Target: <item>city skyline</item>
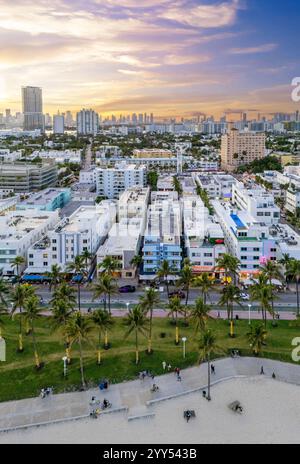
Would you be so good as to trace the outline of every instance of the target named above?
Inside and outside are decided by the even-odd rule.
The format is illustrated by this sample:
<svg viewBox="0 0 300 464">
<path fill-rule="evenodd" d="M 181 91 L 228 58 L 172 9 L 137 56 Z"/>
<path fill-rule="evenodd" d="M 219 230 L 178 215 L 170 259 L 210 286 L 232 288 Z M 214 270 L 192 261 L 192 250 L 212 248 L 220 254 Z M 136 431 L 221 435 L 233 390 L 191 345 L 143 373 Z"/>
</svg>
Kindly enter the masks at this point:
<svg viewBox="0 0 300 464">
<path fill-rule="evenodd" d="M 281 111 L 296 112 L 298 104 L 291 100 L 291 81 L 299 72 L 297 17 L 300 7 L 295 0 L 279 1 L 238 0 L 222 1 L 212 0 L 198 1 L 194 0 L 160 1 L 106 0 L 105 5 L 96 0 L 88 1 L 84 7 L 77 1 L 56 0 L 50 4 L 42 0 L 11 2 L 0 0 L 1 12 L 0 43 L 1 70 L 0 85 L 0 107 L 21 111 L 20 87 L 26 85 L 43 87 L 44 111 L 55 115 L 58 108 L 75 112 L 84 107 L 91 108 L 105 116 L 112 113 L 153 112 L 158 116 L 177 116 L 188 117 L 201 112 L 219 117 L 227 110 L 254 110 L 263 114 Z"/>
</svg>

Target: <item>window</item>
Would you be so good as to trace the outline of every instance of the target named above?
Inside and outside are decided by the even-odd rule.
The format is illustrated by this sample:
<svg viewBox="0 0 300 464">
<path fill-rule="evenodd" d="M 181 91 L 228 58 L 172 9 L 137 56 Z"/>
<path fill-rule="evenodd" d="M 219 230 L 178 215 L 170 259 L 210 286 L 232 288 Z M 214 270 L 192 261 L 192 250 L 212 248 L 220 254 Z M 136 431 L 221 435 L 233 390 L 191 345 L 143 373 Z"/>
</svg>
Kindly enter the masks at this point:
<svg viewBox="0 0 300 464">
<path fill-rule="evenodd" d="M 270 251 L 272 252 L 276 252 L 278 250 L 275 248 L 271 248 Z"/>
<path fill-rule="evenodd" d="M 33 254 L 29 254 L 29 258 L 33 258 Z"/>
<path fill-rule="evenodd" d="M 48 262 L 43 262 L 43 266 L 48 266 Z"/>
<path fill-rule="evenodd" d="M 241 251 L 245 251 L 243 252 L 247 251 L 247 248 L 246 247 L 242 247 L 241 250 Z"/>
<path fill-rule="evenodd" d="M 53 238 L 52 243 L 57 243 L 56 239 L 54 239 Z"/>
<path fill-rule="evenodd" d="M 57 259 L 57 255 L 52 255 L 52 259 Z"/>
<path fill-rule="evenodd" d="M 247 256 L 241 256 L 241 260 L 247 260 Z"/>
<path fill-rule="evenodd" d="M 56 251 L 58 249 L 56 247 L 52 247 L 52 251 Z"/>
<path fill-rule="evenodd" d="M 259 260 L 259 256 L 255 256 L 254 255 L 253 260 L 257 260 L 255 261 Z"/>
<path fill-rule="evenodd" d="M 204 257 L 212 257 L 212 253 L 204 253 Z"/>
<path fill-rule="evenodd" d="M 34 264 L 35 263 L 30 261 L 29 264 L 29 266 L 33 266 Z"/>
<path fill-rule="evenodd" d="M 261 250 L 258 248 L 253 248 L 254 253 L 255 252 L 259 252 Z"/>
</svg>

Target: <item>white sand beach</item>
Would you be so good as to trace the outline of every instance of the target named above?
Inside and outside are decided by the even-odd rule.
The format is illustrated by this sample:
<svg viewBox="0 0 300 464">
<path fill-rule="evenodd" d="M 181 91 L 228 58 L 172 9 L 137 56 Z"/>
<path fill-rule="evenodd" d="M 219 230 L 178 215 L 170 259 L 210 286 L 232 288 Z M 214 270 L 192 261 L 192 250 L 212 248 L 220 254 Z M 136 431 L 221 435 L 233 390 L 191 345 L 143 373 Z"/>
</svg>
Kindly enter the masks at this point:
<svg viewBox="0 0 300 464">
<path fill-rule="evenodd" d="M 148 409 L 152 412 L 156 412 L 154 417 L 135 420 L 128 422 L 126 413 L 108 414 L 98 418 L 74 421 L 0 434 L 0 444 L 9 443 L 115 443 L 123 444 L 147 443 L 181 443 L 185 444 L 194 443 L 299 443 L 300 405 L 299 397 L 300 387 L 261 376 L 224 381 L 214 386 L 211 393 L 212 399 L 211 403 L 203 399 L 201 393 L 195 393 L 158 403 Z M 243 415 L 236 414 L 228 408 L 228 403 L 238 399 L 244 407 Z M 188 424 L 183 418 L 184 409 L 195 409 L 196 418 L 190 420 Z"/>
</svg>

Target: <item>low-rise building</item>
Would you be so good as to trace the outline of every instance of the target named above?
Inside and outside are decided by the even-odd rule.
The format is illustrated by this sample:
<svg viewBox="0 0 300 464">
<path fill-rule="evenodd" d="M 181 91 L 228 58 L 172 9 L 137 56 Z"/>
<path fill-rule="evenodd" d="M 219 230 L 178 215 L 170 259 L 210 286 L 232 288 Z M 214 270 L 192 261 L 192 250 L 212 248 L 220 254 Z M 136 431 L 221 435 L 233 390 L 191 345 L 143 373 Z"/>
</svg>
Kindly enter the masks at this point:
<svg viewBox="0 0 300 464">
<path fill-rule="evenodd" d="M 132 260 L 139 252 L 143 236 L 145 225 L 145 221 L 143 217 L 135 217 L 127 218 L 123 217 L 120 222 L 113 225 L 110 231 L 107 239 L 99 249 L 97 255 L 97 260 L 98 272 L 101 272 L 101 264 L 106 257 L 112 257 L 116 263 L 116 269 L 115 273 L 122 278 L 131 278 L 135 276 L 136 270 L 136 266 L 132 264 Z"/>
<path fill-rule="evenodd" d="M 274 196 L 266 191 L 266 189 L 256 184 L 250 188 L 245 187 L 243 183 L 239 182 L 232 185 L 232 204 L 239 208 L 239 209 L 248 211 L 250 215 L 254 217 L 258 222 L 262 222 L 269 225 L 278 223 L 280 218 L 280 209 L 275 202 Z"/>
<path fill-rule="evenodd" d="M 117 163 L 114 168 L 109 168 L 105 169 L 101 168 L 96 168 L 94 171 L 94 179 L 96 186 L 96 191 L 98 195 L 108 198 L 119 198 L 120 194 L 129 188 L 135 186 L 142 187 L 146 187 L 146 170 L 145 166 L 140 166 L 138 167 L 133 164 L 127 164 L 121 161 L 118 165 Z"/>
<path fill-rule="evenodd" d="M 203 272 L 214 273 L 217 260 L 226 252 L 226 248 L 224 244 L 224 234 L 220 225 L 209 215 L 209 211 L 204 205 L 201 199 L 197 196 L 185 196 L 182 201 L 184 236 L 186 254 L 191 264 L 194 273 L 197 274 Z"/>
<path fill-rule="evenodd" d="M 42 211 L 53 211 L 62 208 L 70 201 L 71 197 L 71 190 L 68 188 L 48 188 L 32 194 L 26 199 L 22 201 L 17 204 L 17 210 L 23 210 L 34 209 Z"/>
<path fill-rule="evenodd" d="M 27 163 L 23 162 L 5 163 L 0 163 L 0 189 L 13 189 L 14 192 L 19 193 L 26 193 L 37 190 L 56 185 L 57 179 L 57 167 L 54 162 L 49 161 L 44 163 Z"/>
<path fill-rule="evenodd" d="M 231 205 L 227 203 L 213 200 L 212 203 L 217 218 L 223 230 L 225 242 L 228 252 L 239 259 L 241 263 L 240 268 L 240 276 L 248 278 L 259 271 L 259 267 L 267 261 L 277 259 L 277 249 L 275 240 L 270 236 L 269 229 L 269 225 L 258 221 L 245 210 L 239 211 Z"/>
<path fill-rule="evenodd" d="M 156 274 L 161 265 L 164 260 L 168 261 L 175 272 L 180 272 L 182 261 L 182 254 L 181 239 L 182 235 L 181 216 L 181 208 L 179 201 L 168 201 L 157 201 L 151 204 L 148 208 L 144 241 L 142 250 L 143 254 L 143 272 L 140 277 L 147 280 L 153 278 Z"/>
<path fill-rule="evenodd" d="M 99 206 L 92 206 L 89 205 L 80 207 L 68 217 L 65 217 L 40 240 L 28 249 L 28 266 L 25 273 L 43 273 L 50 272 L 53 264 L 59 265 L 64 272 L 69 264 L 73 262 L 76 256 L 80 255 L 86 250 L 90 252 L 93 257 L 95 255 L 99 247 L 104 241 L 116 217 L 116 206 L 115 202 L 109 201 L 103 201 Z"/>
<path fill-rule="evenodd" d="M 13 261 L 17 256 L 21 256 L 27 259 L 27 250 L 37 241 L 47 234 L 48 230 L 52 228 L 58 223 L 59 219 L 58 212 L 43 212 L 28 210 L 30 211 L 12 211 L 0 217 L 0 267 L 2 270 L 3 274 L 12 275 L 17 274 L 17 269 L 13 267 Z M 18 270 L 21 271 L 23 267 Z"/>
</svg>

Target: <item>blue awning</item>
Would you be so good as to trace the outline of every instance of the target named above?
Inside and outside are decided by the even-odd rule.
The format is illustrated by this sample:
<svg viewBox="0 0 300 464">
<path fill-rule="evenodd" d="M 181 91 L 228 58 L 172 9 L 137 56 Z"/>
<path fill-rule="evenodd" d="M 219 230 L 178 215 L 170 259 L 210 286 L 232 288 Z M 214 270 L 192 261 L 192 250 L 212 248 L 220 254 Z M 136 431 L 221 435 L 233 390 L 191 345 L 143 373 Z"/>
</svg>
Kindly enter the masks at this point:
<svg viewBox="0 0 300 464">
<path fill-rule="evenodd" d="M 49 277 L 41 275 L 24 275 L 22 278 L 23 281 L 40 281 L 44 280 L 45 281 L 49 281 L 50 279 Z"/>
</svg>

